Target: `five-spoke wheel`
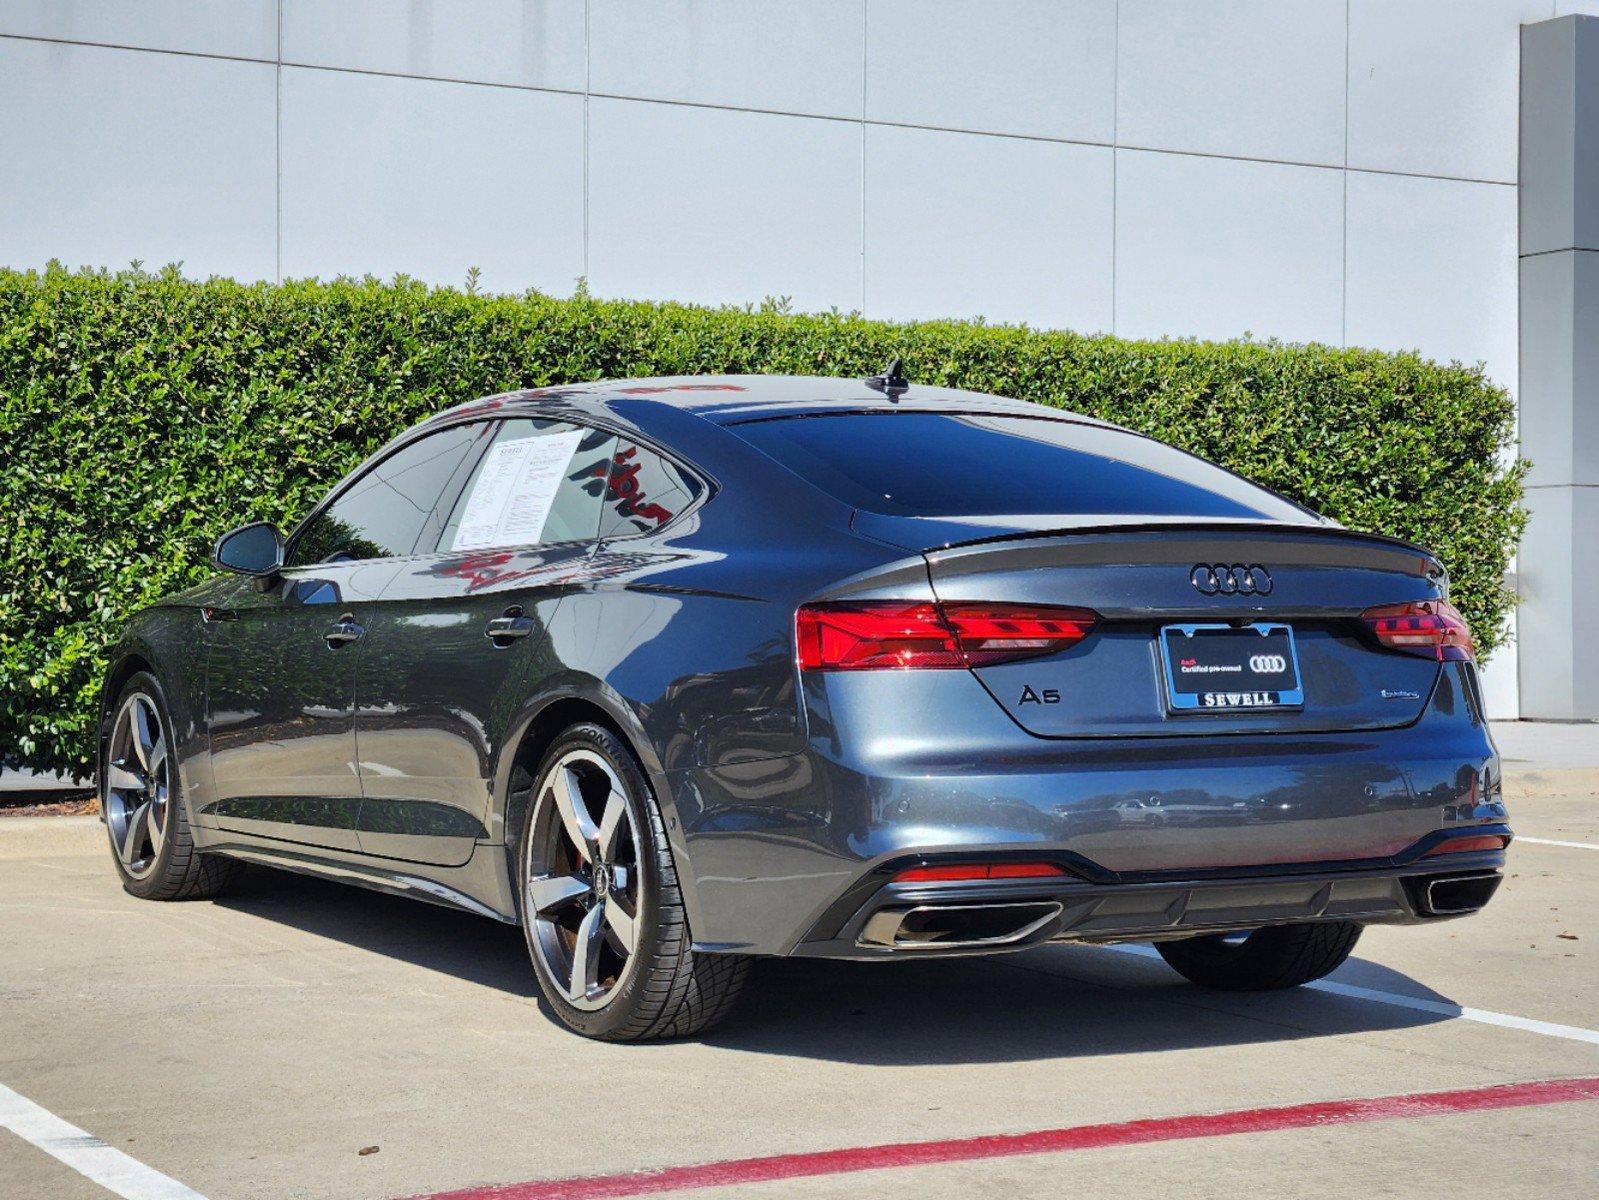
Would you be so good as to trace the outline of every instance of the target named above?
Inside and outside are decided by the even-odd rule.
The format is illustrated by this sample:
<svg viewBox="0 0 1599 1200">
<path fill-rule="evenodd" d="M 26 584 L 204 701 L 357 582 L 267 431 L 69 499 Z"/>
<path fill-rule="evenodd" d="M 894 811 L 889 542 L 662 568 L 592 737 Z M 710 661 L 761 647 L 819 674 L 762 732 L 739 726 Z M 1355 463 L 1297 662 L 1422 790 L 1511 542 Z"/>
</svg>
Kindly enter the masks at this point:
<svg viewBox="0 0 1599 1200">
<path fill-rule="evenodd" d="M 565 999 L 579 1009 L 599 1009 L 628 974 L 637 945 L 640 904 L 639 842 L 622 784 L 611 767 L 598 753 L 575 748 L 554 762 L 545 773 L 536 795 L 526 888 L 526 910 L 533 926 L 532 943 L 550 977 L 564 984 Z"/>
<path fill-rule="evenodd" d="M 711 1027 L 731 1010 L 748 973 L 747 956 L 695 950 L 664 820 L 653 787 L 632 750 L 613 730 L 589 721 L 572 725 L 544 748 L 539 766 L 516 777 L 516 794 L 527 796 L 518 841 L 522 924 L 544 1000 L 557 1019 L 585 1036 L 617 1041 L 689 1035 Z"/>
<path fill-rule="evenodd" d="M 151 673 L 140 671 L 128 677 L 109 710 L 112 716 L 100 766 L 101 808 L 117 870 L 127 891 L 143 899 L 168 900 L 208 897 L 218 894 L 237 873 L 240 863 L 196 848 L 184 804 L 183 781 L 173 737 L 173 725 L 160 683 Z"/>
<path fill-rule="evenodd" d="M 142 880 L 153 871 L 167 835 L 172 794 L 168 745 L 154 698 L 142 691 L 126 695 L 114 721 L 107 757 L 104 814 L 113 847 L 127 875 Z"/>
</svg>

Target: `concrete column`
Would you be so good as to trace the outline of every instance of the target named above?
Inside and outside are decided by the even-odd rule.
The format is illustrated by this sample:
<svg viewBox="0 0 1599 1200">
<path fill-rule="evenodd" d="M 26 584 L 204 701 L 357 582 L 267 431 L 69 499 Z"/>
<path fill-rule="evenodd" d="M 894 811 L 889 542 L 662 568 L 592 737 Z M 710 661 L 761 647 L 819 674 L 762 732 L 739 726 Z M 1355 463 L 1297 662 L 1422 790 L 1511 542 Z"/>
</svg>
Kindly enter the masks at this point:
<svg viewBox="0 0 1599 1200">
<path fill-rule="evenodd" d="M 1571 16 L 1523 26 L 1521 43 L 1520 236 L 1520 431 L 1522 452 L 1532 463 L 1526 503 L 1531 517 L 1517 565 L 1521 600 L 1518 614 L 1520 707 L 1523 718 L 1599 719 L 1599 17 Z"/>
</svg>

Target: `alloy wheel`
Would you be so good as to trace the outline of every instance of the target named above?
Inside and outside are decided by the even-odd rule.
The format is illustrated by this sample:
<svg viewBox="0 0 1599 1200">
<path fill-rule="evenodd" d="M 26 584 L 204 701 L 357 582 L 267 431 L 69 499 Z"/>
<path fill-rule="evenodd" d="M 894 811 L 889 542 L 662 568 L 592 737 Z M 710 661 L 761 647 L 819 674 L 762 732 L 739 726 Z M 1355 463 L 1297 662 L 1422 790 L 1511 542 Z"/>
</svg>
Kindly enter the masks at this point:
<svg viewBox="0 0 1599 1200">
<path fill-rule="evenodd" d="M 127 875 L 140 880 L 152 872 L 165 842 L 170 818 L 171 768 L 168 745 L 154 700 L 140 691 L 127 696 L 116 717 L 109 745 L 103 811 L 113 848 Z"/>
<path fill-rule="evenodd" d="M 585 1011 L 602 1008 L 630 974 L 638 941 L 641 889 L 638 840 L 624 788 L 611 766 L 598 754 L 578 748 L 557 759 L 540 782 L 532 824 L 525 889 L 525 912 L 536 952 L 547 975 L 560 988 L 567 1002 Z"/>
</svg>

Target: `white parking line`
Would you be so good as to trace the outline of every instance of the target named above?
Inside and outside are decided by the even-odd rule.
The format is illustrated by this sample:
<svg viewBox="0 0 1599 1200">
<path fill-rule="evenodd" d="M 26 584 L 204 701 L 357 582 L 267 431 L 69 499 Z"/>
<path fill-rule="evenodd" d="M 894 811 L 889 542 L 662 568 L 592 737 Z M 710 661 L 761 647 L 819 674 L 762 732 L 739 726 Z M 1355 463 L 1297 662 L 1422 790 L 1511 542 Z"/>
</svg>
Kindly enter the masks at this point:
<svg viewBox="0 0 1599 1200">
<path fill-rule="evenodd" d="M 1449 1016 L 1481 1023 L 1531 1032 L 1550 1037 L 1599 1044 L 1599 1031 L 1557 1024 L 1486 1010 L 1464 1007 L 1448 1002 L 1430 1000 L 1343 984 L 1328 980 L 1320 980 L 1305 986 L 1334 994 Z"/>
<path fill-rule="evenodd" d="M 1599 850 L 1599 844 L 1593 844 L 1570 841 L 1522 836 L 1518 836 L 1513 840 L 1517 843 L 1527 843 L 1572 848 Z"/>
<path fill-rule="evenodd" d="M 1318 980 L 1302 986 L 1307 989 L 1501 1027 L 1536 1033 L 1544 1036 L 1599 1045 L 1599 1030 L 1568 1026 L 1486 1010 L 1464 1007 L 1450 1002 L 1427 999 L 1340 983 L 1330 980 Z M 1139 944 L 1118 944 L 1100 948 L 1147 957 L 1160 957 L 1152 946 Z"/>
<path fill-rule="evenodd" d="M 0 1125 L 104 1188 L 128 1200 L 204 1200 L 203 1196 L 182 1184 L 150 1168 L 0 1084 Z"/>
</svg>

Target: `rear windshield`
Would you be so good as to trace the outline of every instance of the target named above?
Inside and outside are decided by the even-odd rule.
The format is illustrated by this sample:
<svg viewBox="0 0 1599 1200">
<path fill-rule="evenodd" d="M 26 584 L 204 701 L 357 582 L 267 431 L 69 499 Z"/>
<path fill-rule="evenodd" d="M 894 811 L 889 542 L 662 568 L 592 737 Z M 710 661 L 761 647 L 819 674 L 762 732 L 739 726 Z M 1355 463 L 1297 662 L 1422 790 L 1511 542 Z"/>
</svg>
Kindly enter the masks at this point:
<svg viewBox="0 0 1599 1200">
<path fill-rule="evenodd" d="M 904 411 L 884 413 L 848 413 L 748 422 L 733 429 L 767 455 L 852 507 L 886 515 L 941 517 L 1037 514 L 1265 519 L 1303 522 L 1310 513 L 1291 502 L 1198 458 L 1146 437 L 1108 428 L 1042 418 Z"/>
</svg>

